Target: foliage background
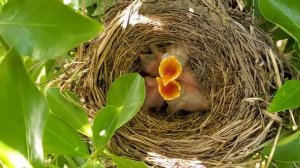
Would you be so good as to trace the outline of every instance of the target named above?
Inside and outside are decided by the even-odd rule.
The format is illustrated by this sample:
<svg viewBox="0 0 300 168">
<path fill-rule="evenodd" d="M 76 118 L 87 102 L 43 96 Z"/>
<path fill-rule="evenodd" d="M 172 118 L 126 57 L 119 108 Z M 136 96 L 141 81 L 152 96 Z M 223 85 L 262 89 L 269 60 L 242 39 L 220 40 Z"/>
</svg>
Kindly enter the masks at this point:
<svg viewBox="0 0 300 168">
<path fill-rule="evenodd" d="M 145 95 L 144 80 L 137 74 L 127 74 L 117 79 L 111 87 L 107 99 L 107 106 L 103 108 L 95 118 L 93 125 L 89 122 L 86 113 L 80 106 L 80 100 L 72 93 L 68 91 L 63 92 L 56 88 L 46 88 L 47 84 L 61 73 L 63 69 L 63 63 L 72 60 L 75 55 L 80 53 L 81 43 L 86 42 L 100 34 L 103 27 L 101 23 L 101 17 L 104 13 L 106 7 L 116 2 L 106 0 L 100 1 L 88 0 L 84 1 L 78 0 L 61 1 L 57 0 L 47 1 L 23 0 L 0 0 L 0 126 L 1 130 L 0 137 L 0 166 L 9 167 L 62 167 L 66 165 L 70 167 L 104 167 L 103 161 L 109 158 L 119 167 L 146 167 L 143 163 L 116 156 L 106 151 L 106 146 L 115 130 L 131 119 L 137 112 L 143 103 Z M 300 32 L 300 3 L 296 0 L 251 0 L 247 1 L 237 0 L 236 7 L 247 12 L 253 11 L 253 15 L 257 20 L 257 24 L 269 34 L 280 52 L 291 61 L 296 69 L 300 70 L 300 52 L 299 48 Z M 296 167 L 300 159 L 300 133 L 298 129 L 298 119 L 293 123 L 287 124 L 281 131 L 278 142 L 275 137 L 275 147 L 273 142 L 268 142 L 265 148 L 260 153 L 260 157 L 266 161 L 267 166 L 282 167 Z M 300 106 L 300 80 L 294 79 L 285 82 L 277 92 L 268 109 L 271 113 L 281 112 L 285 115 L 290 115 L 289 110 Z M 128 106 L 136 107 L 124 114 Z M 120 100 L 115 97 L 121 93 Z M 135 98 L 129 95 L 137 95 Z"/>
</svg>

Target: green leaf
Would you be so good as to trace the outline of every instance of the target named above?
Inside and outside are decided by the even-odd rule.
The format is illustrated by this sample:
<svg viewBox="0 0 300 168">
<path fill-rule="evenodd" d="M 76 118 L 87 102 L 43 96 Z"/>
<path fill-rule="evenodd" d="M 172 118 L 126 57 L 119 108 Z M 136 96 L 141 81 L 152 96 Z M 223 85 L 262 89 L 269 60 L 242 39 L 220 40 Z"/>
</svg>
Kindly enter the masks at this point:
<svg viewBox="0 0 300 168">
<path fill-rule="evenodd" d="M 275 33 L 272 33 L 273 38 L 271 38 L 275 41 L 286 39 L 290 38 L 290 36 L 284 31 L 280 28 L 278 28 L 273 32 Z"/>
<path fill-rule="evenodd" d="M 0 168 L 1 166 L 1 160 L 4 165 L 5 166 L 13 168 L 16 167 L 21 167 L 32 168 L 32 167 L 28 161 L 22 154 L 0 141 Z"/>
<path fill-rule="evenodd" d="M 300 54 L 300 50 L 299 45 L 295 42 L 293 47 L 297 54 L 299 55 Z"/>
<path fill-rule="evenodd" d="M 45 63 L 46 76 L 48 80 L 50 80 L 55 77 L 56 73 L 60 71 L 57 71 L 61 68 L 59 66 L 56 62 L 56 60 L 47 60 Z"/>
<path fill-rule="evenodd" d="M 116 156 L 110 153 L 106 150 L 105 151 L 105 152 L 108 156 L 112 158 L 112 159 L 115 163 L 117 167 L 118 168 L 147 168 L 146 164 L 144 162 L 132 160 L 127 158 Z"/>
<path fill-rule="evenodd" d="M 271 33 L 270 34 L 274 32 L 272 32 L 273 30 L 276 26 L 275 24 L 267 20 L 266 20 L 261 24 L 259 25 L 261 29 L 262 28 L 265 32 Z"/>
<path fill-rule="evenodd" d="M 127 159 L 128 158 L 116 157 L 111 158 L 113 159 L 117 166 L 117 168 L 147 168 L 147 165 L 146 167 L 145 163 L 133 160 Z"/>
<path fill-rule="evenodd" d="M 83 0 L 77 0 L 72 0 L 72 4 L 73 3 L 75 8 L 80 9 L 78 8 L 82 8 L 82 2 Z M 87 7 L 92 5 L 96 3 L 96 0 L 85 0 L 83 1 L 85 1 L 85 6 Z"/>
<path fill-rule="evenodd" d="M 64 156 L 66 157 L 60 157 L 65 159 L 62 160 L 66 161 L 62 163 L 59 167 L 65 167 L 65 165 L 69 168 L 78 168 L 78 167 L 74 161 L 72 157 L 68 157 Z M 59 162 L 59 159 L 56 161 Z"/>
<path fill-rule="evenodd" d="M 6 2 L 6 0 L 0 0 L 0 12 L 1 12 L 3 7 Z"/>
<path fill-rule="evenodd" d="M 35 60 L 30 57 L 26 56 L 25 56 L 23 57 L 22 57 L 25 68 L 27 71 L 33 82 L 37 85 L 38 85 L 40 90 L 43 90 L 46 85 L 50 79 L 47 78 L 46 63 L 52 60 Z M 41 84 L 45 84 L 42 88 Z"/>
<path fill-rule="evenodd" d="M 41 76 L 44 76 L 42 75 L 43 71 L 43 70 L 45 66 L 45 61 L 43 60 L 39 61 L 32 61 L 34 62 L 32 66 L 29 68 L 27 72 L 28 72 L 31 77 L 31 78 L 35 83 L 39 83 Z"/>
<path fill-rule="evenodd" d="M 300 131 L 297 132 L 289 136 L 285 137 L 280 140 L 279 141 L 277 145 L 273 156 L 273 160 L 285 162 L 299 162 L 300 160 Z M 271 144 L 270 146 L 265 147 L 262 152 L 263 154 L 268 155 L 270 152 L 272 148 Z"/>
<path fill-rule="evenodd" d="M 121 127 L 123 125 L 135 116 L 135 115 L 140 109 L 144 101 L 145 97 L 145 87 L 144 80 L 139 74 L 135 73 L 130 73 L 132 74 L 126 74 L 116 79 L 111 86 L 108 92 L 107 99 L 107 105 L 108 105 L 120 108 L 121 110 L 119 117 L 119 122 L 118 120 L 117 128 Z"/>
<path fill-rule="evenodd" d="M 275 162 L 276 166 L 276 168 L 294 168 L 293 164 L 295 163 L 285 162 Z"/>
<path fill-rule="evenodd" d="M 286 81 L 280 89 L 279 87 L 279 89 L 275 95 L 268 109 L 269 112 L 277 112 L 289 109 L 295 108 L 300 106 L 300 80 L 288 80 L 290 81 Z"/>
<path fill-rule="evenodd" d="M 253 7 L 254 9 L 254 15 L 257 17 L 262 17 L 261 11 L 260 11 L 258 3 L 259 0 L 251 0 L 254 1 Z"/>
<path fill-rule="evenodd" d="M 112 106 L 106 106 L 99 111 L 94 120 L 93 129 L 93 134 L 94 142 L 96 146 L 98 149 L 102 149 L 106 146 L 113 135 L 116 129 L 119 118 L 119 110 L 121 110 L 117 108 Z"/>
<path fill-rule="evenodd" d="M 96 160 L 92 160 L 90 161 L 84 165 L 83 164 L 83 168 L 105 168 L 105 166 L 103 166 L 103 165 L 100 161 Z"/>
<path fill-rule="evenodd" d="M 292 58 L 291 56 L 290 61 L 295 69 L 296 71 L 297 69 L 299 73 L 300 69 L 300 50 L 298 53 L 297 49 L 298 50 L 297 48 L 299 47 L 295 48 L 295 49 L 297 52 L 292 53 Z M 295 46 L 299 46 L 296 44 L 295 42 Z"/>
<path fill-rule="evenodd" d="M 88 158 L 80 157 L 71 157 L 73 158 L 69 158 L 73 160 L 76 165 L 79 165 L 76 167 L 81 167 L 87 162 Z"/>
<path fill-rule="evenodd" d="M 300 1 L 298 0 L 259 0 L 259 6 L 263 16 L 272 22 L 276 24 L 285 31 L 293 37 L 298 43 L 299 45 L 300 39 Z"/>
<path fill-rule="evenodd" d="M 246 12 L 252 11 L 255 13 L 253 13 L 255 17 L 260 18 L 262 17 L 261 12 L 260 12 L 258 4 L 258 0 L 246 0 L 246 7 L 247 11 Z"/>
<path fill-rule="evenodd" d="M 45 130 L 44 139 L 44 148 L 46 153 L 50 154 L 54 153 L 54 154 L 70 156 L 80 156 L 84 157 L 88 156 L 88 154 L 87 145 L 82 141 L 80 136 L 79 135 L 75 130 L 60 119 L 52 115 L 49 115 L 46 126 Z"/>
<path fill-rule="evenodd" d="M 0 57 L 3 56 L 7 55 L 6 54 L 6 51 L 5 46 L 2 44 L 2 40 L 0 36 Z M 1 60 L 0 62 L 1 64 Z"/>
<path fill-rule="evenodd" d="M 69 96 L 70 92 L 61 92 L 59 88 L 48 88 L 46 92 L 46 97 L 48 101 L 51 112 L 57 117 L 61 119 L 71 126 L 73 129 L 77 130 L 85 135 L 89 137 L 92 137 L 92 133 L 91 126 L 89 123 L 88 118 L 86 113 L 82 108 L 78 106 L 74 100 Z M 75 94 L 71 96 L 75 97 Z"/>
<path fill-rule="evenodd" d="M 291 37 L 289 38 L 288 39 L 284 49 L 283 53 L 287 53 L 293 51 L 294 50 L 295 40 Z"/>
<path fill-rule="evenodd" d="M 50 164 L 46 167 L 49 168 L 59 168 L 59 167 L 53 164 Z"/>
<path fill-rule="evenodd" d="M 33 83 L 26 72 L 21 59 L 19 55 L 12 49 L 1 63 L 0 68 L 0 80 L 1 78 L 0 87 L 0 129 L 1 127 L 0 139 L 3 143 L 20 152 L 24 157 L 28 159 L 31 164 L 36 167 L 41 167 L 43 163 L 42 136 L 46 117 L 48 110 L 46 101 L 39 91 Z"/>
<path fill-rule="evenodd" d="M 62 54 L 84 42 L 96 36 L 101 30 L 103 27 L 96 22 L 75 12 L 70 8 L 66 6 L 58 0 L 10 0 L 3 8 L 0 14 L 0 34 L 6 42 L 11 46 L 15 46 L 21 55 L 31 56 L 35 58 L 53 58 Z"/>
</svg>

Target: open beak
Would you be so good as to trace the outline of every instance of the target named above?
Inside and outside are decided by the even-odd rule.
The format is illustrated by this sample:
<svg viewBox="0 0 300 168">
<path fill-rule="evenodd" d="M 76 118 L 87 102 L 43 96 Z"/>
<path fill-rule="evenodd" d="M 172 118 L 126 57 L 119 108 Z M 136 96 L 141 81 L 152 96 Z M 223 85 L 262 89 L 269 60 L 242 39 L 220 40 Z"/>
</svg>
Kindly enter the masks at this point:
<svg viewBox="0 0 300 168">
<path fill-rule="evenodd" d="M 162 78 L 158 77 L 156 77 L 156 78 L 158 85 L 158 89 L 160 94 L 163 98 L 165 100 L 172 100 L 180 96 L 180 92 L 181 88 L 179 83 L 178 82 L 174 80 L 170 81 L 167 85 L 164 85 L 163 80 Z"/>
<path fill-rule="evenodd" d="M 178 78 L 182 71 L 182 66 L 181 64 L 175 56 L 169 56 L 171 57 L 164 58 L 161 62 L 159 66 L 159 73 L 161 78 L 164 85 L 168 85 L 171 81 L 173 81 Z"/>
</svg>

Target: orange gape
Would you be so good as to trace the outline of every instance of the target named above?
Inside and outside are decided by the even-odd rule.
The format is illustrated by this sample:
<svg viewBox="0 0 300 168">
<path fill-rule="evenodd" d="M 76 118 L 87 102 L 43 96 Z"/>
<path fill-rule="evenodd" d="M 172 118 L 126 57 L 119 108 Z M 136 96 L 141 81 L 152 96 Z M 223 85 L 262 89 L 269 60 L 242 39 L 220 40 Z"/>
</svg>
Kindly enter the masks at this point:
<svg viewBox="0 0 300 168">
<path fill-rule="evenodd" d="M 158 90 L 160 94 L 163 98 L 165 100 L 172 100 L 179 97 L 180 96 L 180 92 L 181 88 L 178 82 L 174 80 L 170 81 L 167 85 L 164 85 L 163 80 L 162 78 L 158 77 L 156 77 L 156 78 L 158 85 Z"/>
<path fill-rule="evenodd" d="M 161 62 L 159 66 L 159 74 L 161 78 L 164 85 L 168 85 L 169 83 L 169 82 L 173 81 L 178 78 L 182 71 L 182 67 L 181 64 L 175 56 L 169 56 L 171 57 L 164 58 Z"/>
</svg>

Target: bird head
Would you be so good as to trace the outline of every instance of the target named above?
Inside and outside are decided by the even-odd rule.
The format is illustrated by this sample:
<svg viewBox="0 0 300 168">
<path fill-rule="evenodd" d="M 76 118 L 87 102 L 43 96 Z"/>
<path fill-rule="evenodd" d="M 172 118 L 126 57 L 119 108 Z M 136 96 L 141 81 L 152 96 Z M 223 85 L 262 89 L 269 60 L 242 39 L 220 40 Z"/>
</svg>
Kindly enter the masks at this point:
<svg viewBox="0 0 300 168">
<path fill-rule="evenodd" d="M 182 66 L 181 64 L 176 57 L 177 56 L 173 56 L 175 55 L 164 58 L 160 63 L 159 68 L 159 74 L 161 78 L 164 85 L 168 85 L 169 83 L 169 82 L 173 81 L 178 78 L 182 71 Z"/>
<path fill-rule="evenodd" d="M 158 86 L 158 90 L 160 94 L 164 100 L 172 100 L 179 97 L 180 95 L 181 86 L 180 85 L 177 81 L 173 80 L 169 82 L 169 83 L 165 85 L 162 78 L 158 77 L 156 77 L 157 82 Z"/>
</svg>

